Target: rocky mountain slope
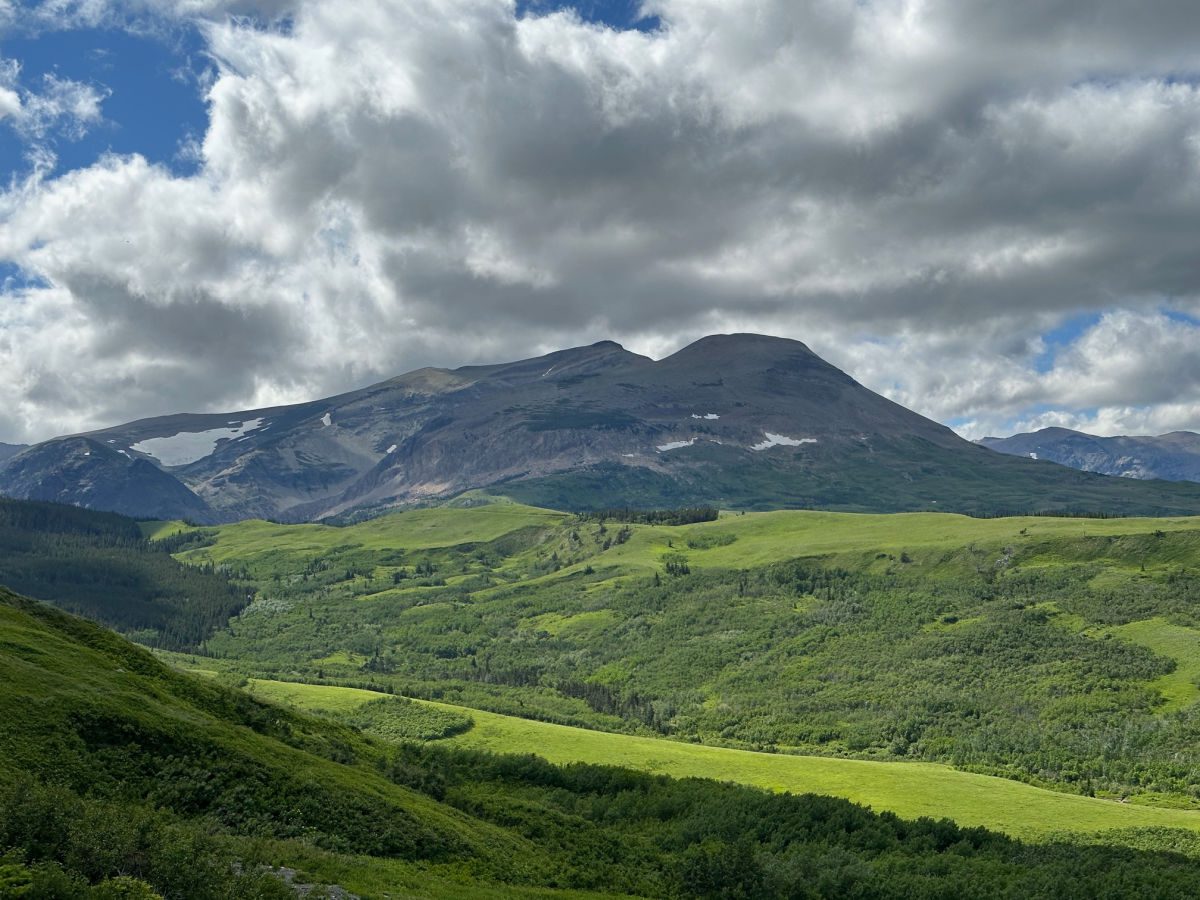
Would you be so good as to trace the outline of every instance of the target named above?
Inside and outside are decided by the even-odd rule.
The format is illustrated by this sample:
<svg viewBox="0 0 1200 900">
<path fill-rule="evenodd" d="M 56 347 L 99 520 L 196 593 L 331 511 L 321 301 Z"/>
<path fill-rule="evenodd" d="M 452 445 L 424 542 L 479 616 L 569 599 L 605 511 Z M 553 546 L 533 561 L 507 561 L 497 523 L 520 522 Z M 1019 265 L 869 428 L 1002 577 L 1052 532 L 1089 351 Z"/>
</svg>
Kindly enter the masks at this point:
<svg viewBox="0 0 1200 900">
<path fill-rule="evenodd" d="M 1047 428 L 1031 433 L 1024 433 L 1005 438 L 987 437 L 980 440 L 980 444 L 1003 453 L 1054 462 L 1080 470 L 1138 479 L 1160 479 L 1170 481 L 1200 481 L 1200 434 L 1184 431 L 1173 432 L 1159 436 L 1127 436 L 1101 437 L 1063 428 Z"/>
<path fill-rule="evenodd" d="M 265 516 L 291 521 L 359 515 L 394 506 L 444 500 L 480 488 L 566 509 L 711 503 L 740 508 L 807 507 L 866 510 L 936 509 L 972 512 L 1093 511 L 1171 514 L 1200 512 L 1200 486 L 1133 484 L 989 452 L 947 429 L 868 390 L 794 340 L 743 334 L 709 336 L 658 362 L 607 341 L 508 364 L 420 370 L 338 397 L 296 405 L 231 413 L 158 417 L 40 444 L 0 464 L 0 493 L 19 498 L 68 502 L 143 516 L 219 521 Z"/>
<path fill-rule="evenodd" d="M 17 445 L 0 442 L 0 462 L 9 458 L 27 449 L 27 445 Z"/>
</svg>

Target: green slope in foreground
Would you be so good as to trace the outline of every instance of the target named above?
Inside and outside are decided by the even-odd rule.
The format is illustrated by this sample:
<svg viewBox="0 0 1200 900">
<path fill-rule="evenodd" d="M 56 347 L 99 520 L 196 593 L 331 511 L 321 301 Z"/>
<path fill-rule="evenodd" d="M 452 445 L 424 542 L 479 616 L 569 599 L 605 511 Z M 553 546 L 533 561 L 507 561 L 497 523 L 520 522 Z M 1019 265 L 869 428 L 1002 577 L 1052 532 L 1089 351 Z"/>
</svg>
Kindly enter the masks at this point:
<svg viewBox="0 0 1200 900">
<path fill-rule="evenodd" d="M 1094 832 L 1140 828 L 1179 828 L 1200 832 L 1200 812 L 1154 808 L 1053 792 L 1010 780 L 964 772 L 931 763 L 884 762 L 760 753 L 690 744 L 555 725 L 420 700 L 425 705 L 471 717 L 475 724 L 471 730 L 448 740 L 455 745 L 504 753 L 533 753 L 557 764 L 582 763 L 618 766 L 677 777 L 697 777 L 745 784 L 777 791 L 833 795 L 908 818 L 947 817 L 964 826 L 981 826 L 1027 839 L 1043 839 L 1068 832 Z M 346 712 L 385 695 L 354 688 L 256 680 L 251 682 L 254 695 L 312 711 Z"/>
<path fill-rule="evenodd" d="M 554 766 L 533 756 L 507 756 L 435 744 L 386 745 L 331 719 L 310 717 L 164 666 L 145 651 L 94 625 L 0 591 L 0 868 L 0 897 L 106 900 L 122 897 L 204 900 L 293 900 L 297 896 L 334 896 L 319 887 L 337 883 L 365 899 L 635 896 L 670 898 L 936 898 L 1191 897 L 1200 874 L 1200 861 L 1163 848 L 1194 849 L 1172 832 L 1148 836 L 1144 849 L 1076 844 L 1026 844 L 984 829 L 963 829 L 946 820 L 904 820 L 829 797 L 780 794 L 706 780 L 657 777 L 616 767 Z M 384 698 L 382 704 L 442 720 L 460 715 Z M 295 891 L 272 873 L 281 863 L 299 869 L 297 880 L 317 890 Z M 359 695 L 327 694 L 336 704 Z"/>
<path fill-rule="evenodd" d="M 585 897 L 593 894 L 544 890 L 535 884 L 507 885 L 493 882 L 546 880 L 561 865 L 519 834 L 472 817 L 383 776 L 384 749 L 344 726 L 295 714 L 161 664 L 142 649 L 101 628 L 0 588 L 0 897 L 92 898 L 88 884 L 128 875 L 150 883 L 166 897 L 193 900 L 288 900 L 297 894 L 264 871 L 279 866 L 301 868 L 300 881 L 338 882 L 366 896 L 456 898 Z M 96 898 L 158 896 L 111 888 Z"/>
</svg>

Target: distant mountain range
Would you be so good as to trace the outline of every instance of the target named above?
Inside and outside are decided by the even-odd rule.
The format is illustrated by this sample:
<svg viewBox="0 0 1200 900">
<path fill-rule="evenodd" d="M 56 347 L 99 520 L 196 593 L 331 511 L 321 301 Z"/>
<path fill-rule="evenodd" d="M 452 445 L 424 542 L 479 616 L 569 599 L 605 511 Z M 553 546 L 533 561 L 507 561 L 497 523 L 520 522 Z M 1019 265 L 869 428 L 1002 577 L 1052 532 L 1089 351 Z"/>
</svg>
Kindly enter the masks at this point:
<svg viewBox="0 0 1200 900">
<path fill-rule="evenodd" d="M 0 492 L 13 497 L 63 502 L 147 517 L 182 517 L 206 523 L 260 517 L 291 521 L 361 517 L 386 508 L 447 500 L 476 488 L 555 508 L 662 507 L 707 503 L 746 509 L 805 507 L 868 511 L 941 510 L 985 514 L 1016 512 L 1200 513 L 1200 486 L 1109 479 L 1038 461 L 999 454 L 962 439 L 949 429 L 873 393 L 796 341 L 751 334 L 709 336 L 658 362 L 607 341 L 514 363 L 453 369 L 426 368 L 341 396 L 295 405 L 220 414 L 180 414 L 144 420 L 38 444 L 0 463 Z"/>
<path fill-rule="evenodd" d="M 1130 436 L 1100 437 L 1064 428 L 1047 428 L 1035 432 L 1018 434 L 1007 438 L 985 437 L 978 442 L 982 445 L 1003 453 L 1059 463 L 1080 470 L 1137 479 L 1160 479 L 1168 481 L 1200 481 L 1200 434 L 1183 431 L 1174 432 L 1159 436 Z"/>
</svg>

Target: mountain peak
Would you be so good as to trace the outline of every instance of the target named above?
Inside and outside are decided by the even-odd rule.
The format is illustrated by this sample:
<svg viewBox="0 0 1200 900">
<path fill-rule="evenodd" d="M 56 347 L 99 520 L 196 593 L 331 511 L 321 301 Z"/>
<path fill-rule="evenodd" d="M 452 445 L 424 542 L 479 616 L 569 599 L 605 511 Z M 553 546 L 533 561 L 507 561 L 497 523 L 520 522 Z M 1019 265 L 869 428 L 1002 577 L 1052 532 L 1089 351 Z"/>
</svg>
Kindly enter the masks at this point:
<svg viewBox="0 0 1200 900">
<path fill-rule="evenodd" d="M 815 357 L 816 355 L 802 342 L 792 339 L 754 333 L 719 333 L 703 337 L 684 347 L 668 358 L 706 354 L 769 353 L 773 355 L 784 353 L 800 353 Z"/>
</svg>

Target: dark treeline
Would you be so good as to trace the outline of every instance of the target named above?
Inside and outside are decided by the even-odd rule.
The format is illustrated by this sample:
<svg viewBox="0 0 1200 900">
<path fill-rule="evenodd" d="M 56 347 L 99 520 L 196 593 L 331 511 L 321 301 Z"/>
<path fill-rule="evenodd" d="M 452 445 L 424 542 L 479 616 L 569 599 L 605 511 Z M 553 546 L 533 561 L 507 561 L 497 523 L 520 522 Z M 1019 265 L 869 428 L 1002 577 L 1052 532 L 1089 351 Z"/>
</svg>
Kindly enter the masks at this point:
<svg viewBox="0 0 1200 900">
<path fill-rule="evenodd" d="M 720 511 L 714 507 L 703 506 L 674 509 L 652 510 L 639 510 L 631 508 L 612 508 L 580 513 L 578 517 L 581 521 L 606 523 L 610 521 L 619 523 L 674 526 L 686 525 L 717 520 Z"/>
<path fill-rule="evenodd" d="M 641 695 L 634 691 L 622 692 L 602 683 L 582 681 L 575 679 L 562 679 L 556 685 L 556 689 L 565 696 L 582 699 L 593 710 L 643 724 L 663 734 L 672 734 L 671 721 L 677 711 L 672 704 Z"/>
<path fill-rule="evenodd" d="M 183 650 L 197 649 L 210 634 L 244 606 L 247 592 L 213 567 L 188 567 L 174 560 L 168 552 L 203 539 L 181 534 L 162 543 L 146 541 L 136 521 L 117 515 L 46 503 L 0 500 L 0 584 L 115 628 L 150 646 Z"/>
<path fill-rule="evenodd" d="M 217 532 L 213 529 L 196 529 L 181 531 L 175 534 L 156 539 L 153 545 L 155 549 L 168 554 L 175 554 L 194 549 L 211 546 L 215 541 Z"/>
</svg>

